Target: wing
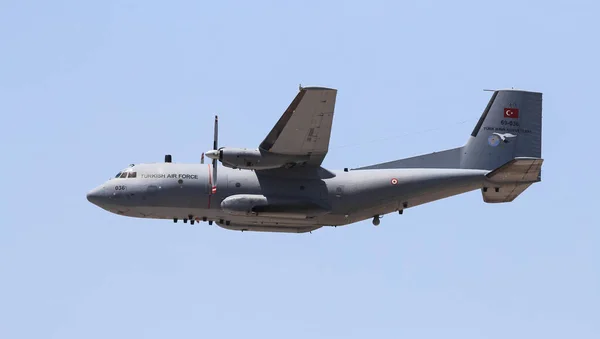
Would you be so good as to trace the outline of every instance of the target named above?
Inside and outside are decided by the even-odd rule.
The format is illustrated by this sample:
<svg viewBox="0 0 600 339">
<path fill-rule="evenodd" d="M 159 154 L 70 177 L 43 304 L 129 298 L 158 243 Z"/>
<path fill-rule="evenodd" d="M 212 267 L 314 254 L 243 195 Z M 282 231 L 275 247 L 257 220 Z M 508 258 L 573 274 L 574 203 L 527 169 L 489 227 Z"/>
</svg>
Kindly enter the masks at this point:
<svg viewBox="0 0 600 339">
<path fill-rule="evenodd" d="M 326 156 L 329 144 L 337 90 L 319 87 L 304 87 L 300 91 L 264 140 L 260 145 L 260 149 L 267 152 L 289 156 L 310 157 L 306 164 L 315 165 L 320 165 Z"/>
</svg>

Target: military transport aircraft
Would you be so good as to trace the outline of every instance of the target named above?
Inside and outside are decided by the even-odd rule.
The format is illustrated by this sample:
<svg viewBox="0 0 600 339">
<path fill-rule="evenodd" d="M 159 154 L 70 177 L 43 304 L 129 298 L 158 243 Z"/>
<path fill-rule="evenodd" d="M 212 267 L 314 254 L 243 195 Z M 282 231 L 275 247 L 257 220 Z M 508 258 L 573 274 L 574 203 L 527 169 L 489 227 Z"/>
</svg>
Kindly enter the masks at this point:
<svg viewBox="0 0 600 339">
<path fill-rule="evenodd" d="M 464 146 L 418 156 L 357 168 L 334 171 L 320 167 L 328 151 L 337 90 L 319 87 L 300 87 L 299 92 L 270 132 L 256 149 L 218 147 L 218 120 L 215 116 L 213 149 L 205 153 L 213 161 L 204 165 L 204 155 L 200 163 L 173 163 L 171 155 L 166 155 L 163 162 L 132 165 L 118 172 L 116 176 L 88 193 L 87 200 L 110 212 L 129 217 L 181 220 L 193 224 L 202 220 L 230 230 L 298 233 L 309 232 L 325 226 L 341 226 L 372 218 L 373 225 L 379 225 L 381 216 L 394 212 L 402 213 L 408 208 L 478 189 L 482 191 L 483 201 L 490 203 L 511 202 L 533 183 L 541 181 L 541 165 L 542 93 L 511 89 L 495 91 L 469 138 Z"/>
</svg>

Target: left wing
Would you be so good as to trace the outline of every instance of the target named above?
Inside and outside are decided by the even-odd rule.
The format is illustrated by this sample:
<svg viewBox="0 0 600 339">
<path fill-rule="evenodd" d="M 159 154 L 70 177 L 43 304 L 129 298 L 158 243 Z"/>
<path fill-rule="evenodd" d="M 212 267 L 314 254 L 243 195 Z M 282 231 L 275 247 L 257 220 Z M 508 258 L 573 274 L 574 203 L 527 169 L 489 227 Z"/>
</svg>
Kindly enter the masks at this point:
<svg viewBox="0 0 600 339">
<path fill-rule="evenodd" d="M 319 166 L 327 154 L 329 144 L 337 90 L 323 87 L 303 87 L 268 135 L 260 145 L 260 149 L 265 152 L 289 156 L 310 157 L 306 164 Z"/>
</svg>

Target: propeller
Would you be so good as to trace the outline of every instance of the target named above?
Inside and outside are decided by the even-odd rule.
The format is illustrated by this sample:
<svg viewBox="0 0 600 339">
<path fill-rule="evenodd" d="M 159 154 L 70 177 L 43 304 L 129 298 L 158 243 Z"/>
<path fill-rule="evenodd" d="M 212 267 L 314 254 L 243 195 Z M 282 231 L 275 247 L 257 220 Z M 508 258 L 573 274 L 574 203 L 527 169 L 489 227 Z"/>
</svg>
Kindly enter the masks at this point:
<svg viewBox="0 0 600 339">
<path fill-rule="evenodd" d="M 212 174 L 212 183 L 211 194 L 215 194 L 217 190 L 217 162 L 218 156 L 212 158 L 213 173 Z M 219 116 L 215 115 L 214 126 L 214 132 L 213 151 L 211 152 L 215 152 L 218 154 L 218 121 L 218 117 Z"/>
</svg>

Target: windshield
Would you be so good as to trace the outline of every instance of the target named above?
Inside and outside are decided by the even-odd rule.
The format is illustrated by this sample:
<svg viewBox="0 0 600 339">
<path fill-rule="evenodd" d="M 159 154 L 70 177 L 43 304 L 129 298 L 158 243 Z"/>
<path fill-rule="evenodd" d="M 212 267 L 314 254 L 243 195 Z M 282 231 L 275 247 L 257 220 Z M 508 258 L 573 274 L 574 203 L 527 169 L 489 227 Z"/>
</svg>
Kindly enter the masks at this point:
<svg viewBox="0 0 600 339">
<path fill-rule="evenodd" d="M 128 168 L 124 170 L 119 172 L 115 175 L 115 178 L 136 178 L 137 176 L 137 172 L 133 171 L 133 168 Z"/>
</svg>

